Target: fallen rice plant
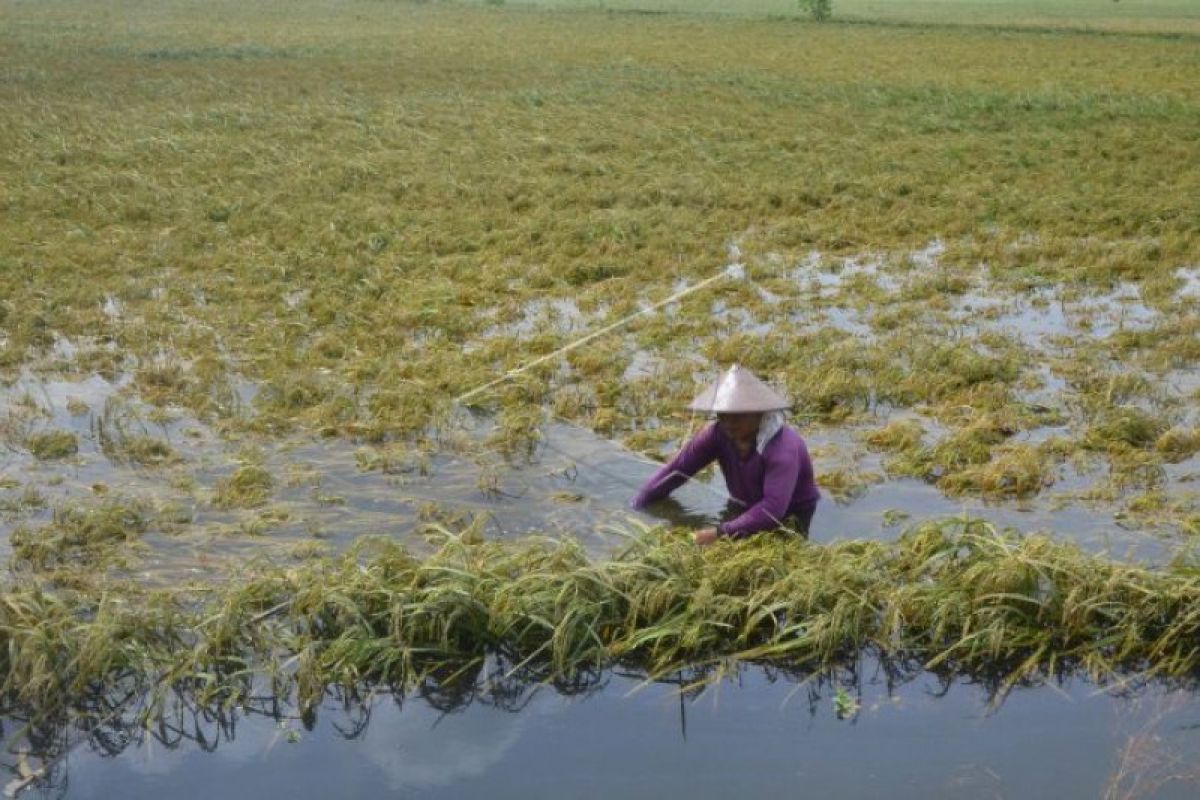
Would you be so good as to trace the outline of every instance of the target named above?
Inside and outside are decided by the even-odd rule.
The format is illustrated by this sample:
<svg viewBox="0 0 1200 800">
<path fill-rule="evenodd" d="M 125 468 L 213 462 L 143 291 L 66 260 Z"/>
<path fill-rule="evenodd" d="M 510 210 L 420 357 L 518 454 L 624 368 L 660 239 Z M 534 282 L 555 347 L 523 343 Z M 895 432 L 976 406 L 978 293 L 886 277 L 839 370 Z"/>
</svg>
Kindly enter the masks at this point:
<svg viewBox="0 0 1200 800">
<path fill-rule="evenodd" d="M 256 566 L 240 579 L 209 592 L 51 590 L 24 583 L 0 596 L 0 689 L 8 703 L 54 714 L 84 689 L 136 676 L 143 686 L 189 686 L 203 702 L 232 702 L 247 694 L 253 675 L 265 675 L 279 692 L 298 691 L 301 702 L 313 702 L 331 684 L 353 687 L 366 680 L 403 689 L 478 663 L 492 652 L 549 680 L 571 681 L 573 676 L 617 666 L 636 668 L 651 679 L 685 667 L 740 660 L 813 670 L 834 668 L 869 650 L 884 660 L 917 664 L 936 673 L 985 677 L 1000 693 L 1013 685 L 1074 672 L 1102 682 L 1125 676 L 1188 680 L 1200 673 L 1200 566 L 1182 562 L 1159 568 L 1114 562 L 1045 536 L 1010 535 L 978 520 L 957 519 L 919 524 L 894 542 L 847 540 L 820 546 L 771 535 L 701 550 L 673 532 L 648 530 L 608 560 L 592 561 L 576 543 L 537 538 L 513 542 L 486 542 L 445 532 L 438 550 L 423 559 L 388 541 L 367 539 L 341 558 L 315 557 L 298 568 Z"/>
</svg>

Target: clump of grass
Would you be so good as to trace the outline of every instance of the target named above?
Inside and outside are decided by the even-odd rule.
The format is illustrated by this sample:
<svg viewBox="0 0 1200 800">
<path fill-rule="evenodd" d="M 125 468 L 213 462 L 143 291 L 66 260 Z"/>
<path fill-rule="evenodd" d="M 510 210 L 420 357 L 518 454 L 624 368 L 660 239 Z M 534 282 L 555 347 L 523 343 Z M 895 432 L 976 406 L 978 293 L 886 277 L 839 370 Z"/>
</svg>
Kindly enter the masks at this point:
<svg viewBox="0 0 1200 800">
<path fill-rule="evenodd" d="M 1183 461 L 1200 451 L 1200 428 L 1190 428 L 1174 427 L 1162 433 L 1155 441 L 1154 449 L 1170 462 L 1174 463 Z"/>
<path fill-rule="evenodd" d="M 985 464 L 991 459 L 994 448 L 1004 442 L 1015 431 L 993 416 L 985 416 L 949 433 L 931 445 L 904 449 L 899 451 L 886 461 L 885 466 L 891 473 L 912 475 L 936 481 L 953 472 Z"/>
<path fill-rule="evenodd" d="M 7 592 L 0 607 L 0 695 L 46 712 L 59 708 L 83 688 L 162 673 L 178 685 L 197 687 L 205 699 L 231 703 L 251 690 L 254 669 L 270 676 L 277 692 L 295 688 L 305 706 L 316 702 L 330 683 L 356 687 L 365 680 L 404 689 L 483 660 L 493 651 L 545 681 L 567 682 L 609 667 L 633 668 L 652 678 L 715 659 L 763 662 L 798 670 L 821 670 L 856 661 L 866 649 L 893 663 L 914 663 L 943 675 L 971 675 L 1001 694 L 1015 684 L 1075 671 L 1099 682 L 1133 674 L 1182 679 L 1200 674 L 1199 566 L 1185 560 L 1156 569 L 1091 556 L 1050 536 L 999 532 L 982 520 L 956 519 L 922 523 L 892 542 L 847 540 L 819 546 L 769 534 L 698 550 L 687 537 L 664 531 L 645 532 L 609 560 L 591 561 L 578 542 L 530 539 L 519 542 L 488 542 L 443 530 L 438 549 L 421 559 L 391 540 L 365 540 L 341 558 L 323 558 L 304 549 L 307 564 L 257 568 L 241 580 L 216 588 L 204 602 L 155 593 L 133 604 L 111 594 L 51 596 L 26 586 Z"/>
<path fill-rule="evenodd" d="M 106 400 L 101 414 L 94 424 L 96 439 L 104 455 L 114 463 L 131 463 L 143 466 L 158 466 L 177 461 L 178 457 L 167 441 L 151 435 L 147 432 L 136 408 L 124 399 L 114 397 Z"/>
<path fill-rule="evenodd" d="M 1080 443 L 1087 449 L 1114 452 L 1131 448 L 1142 449 L 1153 447 L 1157 440 L 1167 432 L 1169 423 L 1159 416 L 1132 405 L 1123 405 L 1101 410 L 1093 419 Z"/>
<path fill-rule="evenodd" d="M 287 548 L 287 554 L 292 558 L 299 561 L 310 560 L 330 556 L 330 547 L 326 543 L 315 540 L 305 540 L 294 543 Z"/>
<path fill-rule="evenodd" d="M 541 408 L 514 404 L 502 407 L 497 419 L 497 427 L 488 437 L 487 442 L 508 457 L 532 457 L 538 444 L 542 440 L 541 427 L 545 420 L 544 412 Z"/>
<path fill-rule="evenodd" d="M 191 381 L 186 365 L 177 358 L 169 354 L 157 353 L 135 371 L 134 378 L 142 397 L 152 404 L 160 405 L 179 400 L 188 392 L 191 386 Z"/>
<path fill-rule="evenodd" d="M 360 447 L 355 452 L 355 459 L 358 468 L 363 471 L 378 471 L 388 475 L 413 475 L 428 476 L 432 469 L 431 453 L 407 444 L 396 444 L 379 447 Z"/>
<path fill-rule="evenodd" d="M 948 474 L 939 481 L 938 486 L 950 494 L 976 493 L 990 497 L 1031 497 L 1054 483 L 1053 462 L 1040 447 L 1024 444 L 1015 444 L 1001 447 L 988 462 Z"/>
<path fill-rule="evenodd" d="M 218 509 L 241 509 L 258 507 L 266 502 L 274 485 L 274 479 L 266 469 L 256 464 L 248 464 L 237 468 L 232 475 L 217 482 L 212 503 Z"/>
<path fill-rule="evenodd" d="M 897 419 L 889 422 L 883 427 L 870 432 L 866 437 L 866 441 L 871 447 L 889 452 L 909 451 L 919 446 L 925 432 L 920 423 L 912 419 Z"/>
<path fill-rule="evenodd" d="M 1124 448 L 1112 451 L 1108 454 L 1109 466 L 1109 482 L 1115 490 L 1122 490 L 1127 488 L 1148 489 L 1158 488 L 1165 482 L 1166 473 L 1158 454 L 1144 450 Z"/>
<path fill-rule="evenodd" d="M 30 434 L 25 441 L 25 445 L 34 456 L 41 460 L 53 460 L 66 458 L 76 454 L 79 448 L 77 435 L 73 432 L 64 430 L 51 430 Z"/>
<path fill-rule="evenodd" d="M 47 506 L 47 500 L 44 494 L 33 484 L 26 484 L 23 490 L 19 495 L 10 497 L 6 496 L 0 496 L 0 514 L 18 514 L 29 511 L 42 509 Z M 0 485 L 0 489 L 5 488 L 14 488 Z"/>
<path fill-rule="evenodd" d="M 138 506 L 113 499 L 96 507 L 68 506 L 54 510 L 52 521 L 41 527 L 33 528 L 18 526 L 11 535 L 14 563 L 40 570 L 69 565 L 93 562 L 111 550 L 113 546 L 135 539 L 145 532 L 147 525 L 146 517 Z"/>
<path fill-rule="evenodd" d="M 1054 438 L 1038 445 L 1009 442 L 1016 425 L 1006 413 L 986 414 L 951 432 L 931 445 L 921 445 L 922 428 L 912 420 L 900 420 L 875 431 L 867 437 L 868 444 L 890 452 L 884 466 L 892 475 L 908 475 L 925 479 L 951 495 L 974 494 L 995 498 L 1029 498 L 1055 482 L 1055 467 L 1073 447 Z"/>
<path fill-rule="evenodd" d="M 125 440 L 124 445 L 125 454 L 130 461 L 145 466 L 154 466 L 169 463 L 179 458 L 166 440 L 150 436 L 133 436 Z"/>
<path fill-rule="evenodd" d="M 881 476 L 874 473 L 864 472 L 855 469 L 837 468 L 820 470 L 817 475 L 817 480 L 821 488 L 838 502 L 847 502 L 865 494 L 871 483 L 877 482 Z"/>
<path fill-rule="evenodd" d="M 938 402 L 955 393 L 983 384 L 1010 384 L 1018 378 L 1022 367 L 1021 354 L 1017 352 L 990 353 L 968 342 L 949 343 L 925 337 L 913 337 L 910 331 L 894 337 L 893 342 L 906 367 L 903 375 L 894 388 L 889 388 L 886 393 L 906 402 L 919 401 Z"/>
</svg>

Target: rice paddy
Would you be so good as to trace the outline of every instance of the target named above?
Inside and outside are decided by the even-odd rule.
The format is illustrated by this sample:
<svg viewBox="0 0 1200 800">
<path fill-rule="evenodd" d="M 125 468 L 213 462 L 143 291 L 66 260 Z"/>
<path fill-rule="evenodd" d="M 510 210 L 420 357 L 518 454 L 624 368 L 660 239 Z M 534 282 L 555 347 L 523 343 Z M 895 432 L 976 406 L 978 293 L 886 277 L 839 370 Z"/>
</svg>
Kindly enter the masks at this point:
<svg viewBox="0 0 1200 800">
<path fill-rule="evenodd" d="M 0 693 L 7 716 L 32 721 L 20 746 L 53 764 L 71 730 L 93 738 L 111 716 L 150 731 L 182 706 L 220 715 L 272 698 L 304 718 L 334 698 L 477 695 L 480 683 L 586 692 L 616 675 L 703 692 L 756 668 L 822 687 L 842 723 L 863 713 L 849 678 L 866 659 L 898 685 L 922 677 L 981 685 L 981 703 L 1073 678 L 1103 689 L 1190 692 L 1197 673 L 1195 536 L 1200 535 L 1200 245 L 1194 208 L 1200 192 L 1200 14 L 1177 0 L 1107 3 L 835 2 L 823 23 L 793 4 L 530 3 L 155 3 L 0 0 L 0 527 L 9 568 L 0 599 Z M 650 516 L 625 508 L 637 485 L 702 422 L 682 407 L 702 382 L 737 361 L 788 394 L 824 494 L 808 544 L 772 538 L 696 551 L 683 533 L 719 515 L 723 494 L 711 470 Z M 1133 738 L 1109 796 L 1136 796 Z M 13 764 L 20 791 L 52 779 Z"/>
<path fill-rule="evenodd" d="M 207 675 L 199 702 L 237 702 L 251 663 L 284 684 L 295 683 L 301 704 L 315 702 L 331 683 L 352 690 L 363 680 L 402 689 L 497 652 L 517 669 L 528 669 L 546 681 L 567 683 L 617 664 L 641 670 L 652 679 L 709 662 L 760 661 L 797 669 L 832 669 L 871 649 L 885 662 L 976 677 L 1001 693 L 1022 682 L 1075 670 L 1100 683 L 1129 676 L 1191 680 L 1200 666 L 1195 649 L 1197 566 L 1189 560 L 1156 570 L 1093 557 L 1046 537 L 1001 534 L 983 521 L 918 525 L 894 543 L 852 541 L 800 546 L 784 537 L 763 537 L 752 548 L 726 544 L 707 552 L 689 547 L 686 537 L 643 534 L 609 560 L 595 562 L 576 543 L 536 538 L 516 543 L 486 543 L 442 530 L 443 545 L 423 559 L 387 541 L 367 540 L 341 558 L 286 568 L 256 567 L 215 601 L 184 599 L 174 592 L 149 592 L 135 608 L 103 596 L 90 600 L 90 613 L 81 621 L 75 604 L 40 590 L 12 593 L 8 605 L 5 692 L 19 703 L 50 714 L 77 691 L 154 667 L 160 675 Z M 140 521 L 115 508 L 99 516 L 69 516 L 57 521 L 63 536 L 84 545 L 136 533 Z M 28 630 L 33 623 L 70 630 L 70 635 L 50 642 Z"/>
</svg>

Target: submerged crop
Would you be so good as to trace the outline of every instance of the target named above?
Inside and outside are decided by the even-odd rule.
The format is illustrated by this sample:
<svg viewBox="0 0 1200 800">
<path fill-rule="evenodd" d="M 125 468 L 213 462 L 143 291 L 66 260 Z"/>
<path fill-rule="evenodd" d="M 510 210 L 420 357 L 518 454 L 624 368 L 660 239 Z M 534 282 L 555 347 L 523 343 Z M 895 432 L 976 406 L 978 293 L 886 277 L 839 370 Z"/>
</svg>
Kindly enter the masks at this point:
<svg viewBox="0 0 1200 800">
<path fill-rule="evenodd" d="M 26 439 L 25 444 L 33 455 L 39 459 L 59 459 L 74 455 L 78 452 L 78 443 L 77 436 L 69 431 L 56 430 L 32 434 Z"/>
<path fill-rule="evenodd" d="M 74 566 L 94 567 L 101 557 L 117 553 L 119 544 L 135 539 L 147 529 L 147 521 L 143 510 L 132 504 L 114 500 L 95 506 L 74 505 L 56 509 L 50 523 L 39 527 L 18 526 L 10 536 L 13 553 L 13 566 L 19 569 L 23 567 L 41 570 Z"/>
<path fill-rule="evenodd" d="M 1114 562 L 1040 535 L 1017 537 L 974 519 L 918 524 L 894 542 L 845 541 L 821 546 L 772 535 L 698 551 L 687 538 L 663 531 L 641 533 L 609 560 L 592 561 L 570 541 L 482 542 L 445 533 L 439 550 L 424 558 L 383 540 L 366 540 L 342 558 L 315 557 L 299 567 L 255 569 L 228 586 L 199 594 L 106 586 L 104 592 L 11 588 L 0 603 L 0 687 L 7 702 L 50 715 L 82 690 L 120 680 L 160 689 L 186 684 L 199 692 L 199 702 L 232 703 L 247 695 L 254 675 L 268 676 L 277 691 L 297 691 L 309 703 L 331 684 L 353 687 L 365 681 L 401 688 L 475 664 L 492 652 L 553 682 L 616 665 L 636 667 L 651 678 L 691 666 L 741 660 L 817 670 L 842 664 L 866 648 L 887 661 L 919 664 L 934 672 L 987 676 L 1000 691 L 1017 683 L 1077 671 L 1101 682 L 1121 677 L 1192 679 L 1200 672 L 1200 657 L 1192 643 L 1200 632 L 1200 572 L 1189 560 L 1158 569 Z M 105 536 L 103 523 L 74 518 L 60 523 L 65 535 Z"/>
<path fill-rule="evenodd" d="M 240 508 L 252 508 L 263 505 L 266 501 L 275 482 L 271 474 L 261 466 L 254 464 L 248 464 L 238 468 L 227 478 L 218 481 L 212 501 L 216 507 L 225 509 Z"/>
</svg>

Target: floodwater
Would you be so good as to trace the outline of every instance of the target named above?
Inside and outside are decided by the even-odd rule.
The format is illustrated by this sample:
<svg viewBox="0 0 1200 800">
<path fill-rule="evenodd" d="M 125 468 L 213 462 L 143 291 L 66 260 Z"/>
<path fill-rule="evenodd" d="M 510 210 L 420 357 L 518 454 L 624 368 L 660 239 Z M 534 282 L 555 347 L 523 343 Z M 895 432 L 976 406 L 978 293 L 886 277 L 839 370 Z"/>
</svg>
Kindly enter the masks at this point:
<svg viewBox="0 0 1200 800">
<path fill-rule="evenodd" d="M 11 452 L 4 474 L 23 478 L 0 493 L 15 499 L 31 485 L 46 499 L 43 507 L 0 516 L 0 533 L 47 521 L 57 506 L 123 498 L 145 507 L 152 524 L 139 549 L 138 571 L 151 583 L 211 574 L 215 561 L 262 555 L 284 557 L 300 544 L 340 551 L 361 535 L 374 534 L 403 540 L 418 550 L 425 546 L 422 534 L 435 525 L 455 530 L 474 522 L 486 538 L 510 538 L 530 533 L 577 537 L 597 557 L 611 551 L 637 523 L 700 526 L 716 522 L 728 501 L 719 474 L 690 482 L 668 500 L 639 513 L 628 509 L 628 501 L 657 465 L 585 429 L 558 422 L 547 424 L 533 453 L 507 459 L 483 447 L 491 423 L 468 418 L 433 451 L 395 450 L 298 435 L 258 446 L 260 463 L 277 479 L 265 508 L 217 509 L 211 501 L 213 487 L 243 462 L 246 442 L 226 443 L 200 423 L 183 418 L 147 429 L 170 444 L 183 460 L 174 466 L 149 468 L 109 460 L 97 439 L 95 419 L 58 410 L 53 423 L 79 433 L 81 451 L 71 459 L 43 462 Z M 994 503 L 975 498 L 949 498 L 932 485 L 916 479 L 893 479 L 867 484 L 855 495 L 835 500 L 827 491 L 810 527 L 814 542 L 846 538 L 896 538 L 910 523 L 932 517 L 971 514 L 1020 531 L 1046 531 L 1078 541 L 1092 551 L 1157 561 L 1174 551 L 1173 541 L 1152 531 L 1122 527 L 1111 508 L 1059 502 L 1052 497 Z M 817 459 L 817 468 L 851 465 L 860 472 L 882 474 L 879 456 L 865 451 L 845 428 L 802 430 Z M 68 397 L 89 397 L 98 404 L 111 387 L 96 376 L 83 383 L 43 383 L 39 391 L 55 408 Z M 1091 478 L 1077 476 L 1079 488 Z M 1068 476 L 1059 487 L 1072 486 Z"/>
<path fill-rule="evenodd" d="M 363 534 L 378 534 L 423 547 L 423 536 L 433 525 L 456 529 L 473 522 L 485 537 L 509 538 L 531 532 L 580 538 L 595 555 L 607 553 L 635 523 L 712 524 L 726 504 L 720 476 L 695 481 L 643 515 L 625 504 L 656 465 L 591 432 L 560 421 L 549 422 L 532 452 L 508 458 L 487 445 L 491 422 L 464 414 L 425 444 L 377 446 L 298 435 L 259 440 L 247 435 L 233 440 L 176 408 L 165 418 L 138 400 L 129 374 L 109 379 L 95 374 L 75 379 L 26 373 L 0 393 L 0 503 L 0 557 L 15 526 L 45 523 L 59 505 L 117 500 L 139 503 L 151 521 L 136 567 L 149 582 L 210 573 L 213 559 L 338 551 Z M 1090 551 L 1155 561 L 1167 558 L 1184 542 L 1171 525 L 1124 518 L 1122 497 L 1114 501 L 1082 500 L 1104 475 L 1061 464 L 1053 485 L 1032 499 L 995 501 L 950 497 L 918 478 L 886 478 L 881 458 L 862 445 L 863 426 L 801 427 L 820 475 L 835 469 L 865 477 L 857 491 L 836 498 L 828 492 L 813 518 L 811 539 L 895 538 L 913 521 L 966 514 L 1022 531 L 1047 531 L 1079 542 Z M 1091 294 L 1067 287 L 1044 287 L 1015 294 L 980 272 L 968 281 L 971 289 L 927 305 L 930 322 L 948 330 L 1014 335 L 1029 349 L 1035 365 L 1073 339 L 1100 340 L 1121 328 L 1151 328 L 1160 317 L 1128 282 Z M 938 270 L 945 245 L 936 239 L 910 256 L 908 268 L 896 270 L 871 257 L 829 260 L 814 252 L 797 266 L 768 255 L 767 263 L 797 290 L 813 301 L 797 304 L 750 281 L 770 310 L 764 318 L 746 318 L 746 310 L 715 299 L 713 317 L 729 316 L 735 328 L 752 331 L 779 325 L 833 327 L 865 339 L 874 337 L 869 308 L 855 302 L 855 282 L 870 281 L 891 296 Z M 583 311 L 572 299 L 557 298 L 506 309 L 486 335 L 529 335 L 542 329 L 568 335 L 588 329 L 604 318 L 604 307 Z M 260 509 L 217 509 L 212 501 L 217 484 L 248 461 L 261 464 L 275 479 L 268 500 Z M 140 431 L 168 442 L 179 460 L 152 469 L 121 462 L 104 446 L 104 425 Z M 21 430 L 71 430 L 80 437 L 77 456 L 40 462 L 19 446 Z M 1195 425 L 1197 370 L 1175 370 L 1156 382 L 1180 404 L 1179 423 Z M 1032 369 L 1041 384 L 1022 390 L 1021 400 L 1061 409 L 1071 402 L 1066 384 L 1045 363 Z M 1167 466 L 1163 489 L 1185 497 L 1200 471 L 1200 457 Z M 49 360 L 69 366 L 87 344 L 58 337 Z M 625 373 L 629 380 L 655 371 L 662 356 L 639 350 Z M 1200 269 L 1178 269 L 1180 303 L 1195 302 Z M 231 413 L 252 413 L 257 386 L 238 382 Z M 1032 442 L 1071 430 L 1049 426 L 1020 434 L 1013 440 Z M 104 312 L 120 316 L 120 301 L 108 297 Z M 729 245 L 731 265 L 740 266 L 741 250 Z M 923 427 L 937 435 L 939 425 L 918 416 Z M 874 426 L 901 412 L 883 412 Z"/>
<path fill-rule="evenodd" d="M 29 797 L 92 798 L 361 798 L 392 797 L 451 798 L 729 798 L 859 797 L 920 798 L 1191 798 L 1199 793 L 1200 705 L 1192 693 L 1152 686 L 1125 698 L 1103 693 L 1084 681 L 1015 691 L 994 707 L 980 687 L 961 683 L 947 686 L 925 673 L 893 687 L 867 663 L 857 683 L 799 682 L 751 666 L 693 696 L 669 684 L 643 684 L 635 678 L 605 675 L 597 687 L 567 696 L 547 686 L 502 686 L 489 693 L 486 679 L 465 696 L 371 695 L 348 707 L 339 699 L 326 700 L 310 729 L 287 706 L 230 713 L 224 720 L 186 716 L 175 732 L 124 731 L 78 744 L 48 770 L 48 785 L 28 793 Z"/>
<path fill-rule="evenodd" d="M 436 525 L 454 530 L 473 523 L 486 538 L 509 538 L 531 533 L 577 537 L 597 557 L 613 550 L 638 523 L 701 526 L 716 522 L 727 500 L 719 473 L 686 484 L 671 500 L 638 513 L 627 508 L 628 501 L 657 465 L 609 440 L 562 421 L 546 424 L 533 451 L 508 458 L 485 446 L 492 422 L 464 414 L 426 450 L 404 445 L 376 446 L 298 435 L 272 440 L 225 440 L 205 424 L 180 412 L 166 422 L 152 422 L 150 410 L 123 396 L 124 383 L 93 376 L 81 381 L 21 379 L 2 395 L 13 416 L 19 397 L 40 407 L 31 424 L 74 431 L 79 437 L 79 454 L 62 460 L 39 461 L 18 448 L 0 455 L 0 477 L 9 479 L 0 490 L 0 547 L 7 551 L 8 534 L 18 525 L 36 526 L 49 520 L 54 508 L 71 503 L 92 504 L 119 499 L 144 507 L 151 527 L 137 548 L 136 572 L 152 583 L 211 576 L 216 562 L 253 556 L 288 557 L 302 550 L 342 550 L 362 534 L 375 534 L 402 540 L 417 549 L 427 546 L 422 535 Z M 939 516 L 971 515 L 1022 531 L 1044 531 L 1079 542 L 1091 551 L 1153 561 L 1170 557 L 1179 541 L 1164 532 L 1123 525 L 1115 505 L 1066 502 L 1051 491 L 1031 500 L 991 502 L 976 498 L 949 498 L 932 485 L 917 479 L 884 479 L 880 456 L 863 448 L 852 428 L 801 428 L 815 457 L 817 474 L 837 467 L 876 477 L 853 494 L 836 499 L 827 491 L 812 521 L 811 539 L 823 542 L 841 538 L 895 539 L 910 523 Z M 123 416 L 127 425 L 168 442 L 180 459 L 172 464 L 148 468 L 116 460 L 105 450 L 99 422 Z M 219 509 L 212 501 L 215 486 L 247 460 L 247 449 L 276 480 L 266 504 L 258 509 Z M 1054 488 L 1058 492 L 1086 489 L 1096 476 L 1072 473 L 1066 466 Z M 31 490 L 43 498 L 40 506 L 20 508 L 19 498 Z M 1195 458 L 1171 469 L 1181 480 L 1196 470 Z M 252 399 L 255 387 L 246 385 L 240 395 Z"/>
</svg>

